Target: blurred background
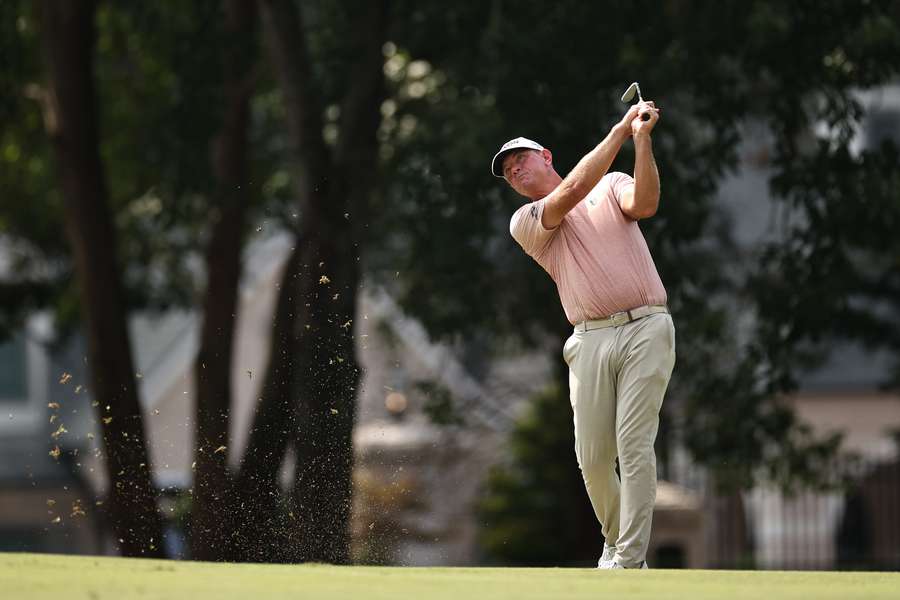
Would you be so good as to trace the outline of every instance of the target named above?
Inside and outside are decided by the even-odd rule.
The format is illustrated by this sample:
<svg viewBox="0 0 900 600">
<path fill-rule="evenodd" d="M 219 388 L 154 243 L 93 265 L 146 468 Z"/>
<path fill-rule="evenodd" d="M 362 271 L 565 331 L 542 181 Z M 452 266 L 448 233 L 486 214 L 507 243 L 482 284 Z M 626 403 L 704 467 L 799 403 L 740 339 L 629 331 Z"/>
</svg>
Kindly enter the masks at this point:
<svg viewBox="0 0 900 600">
<path fill-rule="evenodd" d="M 504 141 L 523 134 L 550 148 L 562 175 L 602 138 L 627 109 L 618 98 L 633 80 L 663 109 L 653 145 L 663 184 L 660 211 L 640 224 L 666 287 L 677 330 L 678 357 L 656 440 L 660 481 L 649 560 L 652 567 L 900 570 L 900 61 L 900 3 L 895 1 L 557 2 L 357 0 L 3 1 L 0 13 L 0 550 L 250 561 L 425 565 L 594 565 L 603 544 L 576 465 L 562 343 L 570 332 L 550 278 L 509 238 L 509 218 L 522 201 L 489 171 L 489 160 Z M 612 170 L 633 171 L 631 143 L 624 146 Z"/>
</svg>

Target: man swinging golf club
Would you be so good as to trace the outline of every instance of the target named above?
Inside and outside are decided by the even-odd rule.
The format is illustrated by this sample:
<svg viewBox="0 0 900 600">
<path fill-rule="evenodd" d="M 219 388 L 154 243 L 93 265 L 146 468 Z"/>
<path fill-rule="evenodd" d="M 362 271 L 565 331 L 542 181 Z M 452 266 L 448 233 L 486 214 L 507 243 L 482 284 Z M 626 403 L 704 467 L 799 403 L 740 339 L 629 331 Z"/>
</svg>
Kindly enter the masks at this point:
<svg viewBox="0 0 900 600">
<path fill-rule="evenodd" d="M 660 116 L 653 102 L 641 102 L 632 106 L 598 146 L 585 155 L 564 179 L 555 170 L 551 152 L 534 141 L 522 137 L 508 141 L 493 158 L 491 171 L 529 201 L 513 214 L 509 228 L 514 239 L 541 265 L 556 283 L 565 313 L 575 329 L 562 350 L 569 369 L 570 400 L 574 414 L 575 449 L 585 486 L 606 541 L 599 568 L 645 568 L 656 490 L 656 459 L 653 445 L 658 431 L 659 413 L 675 360 L 674 327 L 666 306 L 667 296 L 637 222 L 656 214 L 660 193 L 659 176 L 652 153 L 650 135 Z M 635 145 L 634 177 L 618 172 L 606 173 L 622 145 L 631 136 Z M 614 471 L 618 456 L 621 484 Z"/>
</svg>

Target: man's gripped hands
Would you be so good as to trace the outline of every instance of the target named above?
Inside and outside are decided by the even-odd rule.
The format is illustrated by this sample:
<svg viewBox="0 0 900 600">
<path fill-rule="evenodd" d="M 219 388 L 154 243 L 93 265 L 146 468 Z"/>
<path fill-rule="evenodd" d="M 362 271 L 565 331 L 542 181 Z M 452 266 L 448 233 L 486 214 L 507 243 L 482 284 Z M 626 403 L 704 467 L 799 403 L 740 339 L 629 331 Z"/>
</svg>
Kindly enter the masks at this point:
<svg viewBox="0 0 900 600">
<path fill-rule="evenodd" d="M 636 138 L 645 135 L 649 135 L 652 130 L 659 119 L 659 109 L 655 107 L 654 101 L 644 101 L 635 105 L 638 109 L 638 115 L 630 120 L 630 128 L 632 136 Z M 645 113 L 651 117 L 646 121 L 641 118 Z"/>
<path fill-rule="evenodd" d="M 644 101 L 630 106 L 628 110 L 614 129 L 622 138 L 637 136 L 649 135 L 659 118 L 659 110 L 653 101 Z M 650 118 L 646 121 L 642 121 L 641 116 L 645 113 L 649 114 Z"/>
</svg>

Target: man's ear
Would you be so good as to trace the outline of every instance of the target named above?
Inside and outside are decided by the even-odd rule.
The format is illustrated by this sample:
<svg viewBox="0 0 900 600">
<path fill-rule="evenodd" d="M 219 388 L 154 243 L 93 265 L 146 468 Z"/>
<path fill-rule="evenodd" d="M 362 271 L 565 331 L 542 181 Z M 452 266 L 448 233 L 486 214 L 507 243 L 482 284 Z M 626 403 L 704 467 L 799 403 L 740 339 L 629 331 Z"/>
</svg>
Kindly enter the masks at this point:
<svg viewBox="0 0 900 600">
<path fill-rule="evenodd" d="M 544 148 L 541 152 L 543 158 L 546 165 L 548 166 L 552 166 L 552 154 L 550 150 L 546 148 Z"/>
</svg>

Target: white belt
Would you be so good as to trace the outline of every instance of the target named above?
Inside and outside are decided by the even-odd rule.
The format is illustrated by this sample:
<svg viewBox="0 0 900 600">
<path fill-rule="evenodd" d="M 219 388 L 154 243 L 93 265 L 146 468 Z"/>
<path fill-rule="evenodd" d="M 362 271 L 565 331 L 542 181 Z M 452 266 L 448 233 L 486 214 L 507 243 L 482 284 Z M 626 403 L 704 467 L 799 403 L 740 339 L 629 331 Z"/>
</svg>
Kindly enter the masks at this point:
<svg viewBox="0 0 900 600">
<path fill-rule="evenodd" d="M 615 313 L 603 319 L 592 320 L 588 320 L 577 323 L 575 327 L 575 332 L 584 332 L 597 329 L 620 326 L 653 314 L 666 313 L 670 313 L 666 305 L 645 305 L 625 311 Z"/>
</svg>

